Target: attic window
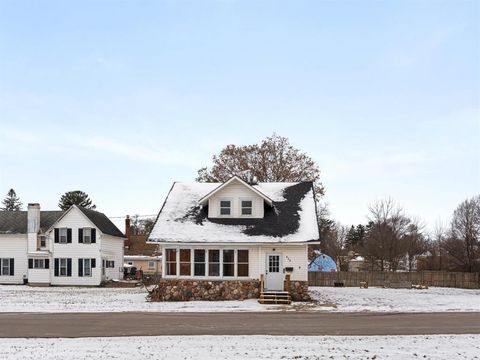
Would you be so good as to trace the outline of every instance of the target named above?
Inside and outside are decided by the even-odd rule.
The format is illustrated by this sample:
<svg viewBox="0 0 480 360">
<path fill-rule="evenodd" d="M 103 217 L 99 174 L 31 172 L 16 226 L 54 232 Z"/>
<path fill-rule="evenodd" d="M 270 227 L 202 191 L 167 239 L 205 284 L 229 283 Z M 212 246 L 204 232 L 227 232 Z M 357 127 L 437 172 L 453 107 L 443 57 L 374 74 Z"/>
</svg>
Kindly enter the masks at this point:
<svg viewBox="0 0 480 360">
<path fill-rule="evenodd" d="M 244 215 L 248 215 L 246 216 L 252 215 L 252 200 L 242 200 L 241 203 L 241 214 Z"/>
<path fill-rule="evenodd" d="M 231 214 L 231 201 L 229 200 L 221 200 L 220 203 L 220 215 L 227 216 Z"/>
</svg>

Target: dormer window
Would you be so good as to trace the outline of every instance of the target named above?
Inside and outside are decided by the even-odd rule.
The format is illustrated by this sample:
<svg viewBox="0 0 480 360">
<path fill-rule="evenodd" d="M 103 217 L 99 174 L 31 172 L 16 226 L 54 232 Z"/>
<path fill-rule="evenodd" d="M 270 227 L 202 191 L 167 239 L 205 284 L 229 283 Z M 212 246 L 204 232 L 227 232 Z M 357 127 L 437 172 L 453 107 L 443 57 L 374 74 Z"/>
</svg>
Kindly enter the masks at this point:
<svg viewBox="0 0 480 360">
<path fill-rule="evenodd" d="M 221 200 L 220 203 L 220 215 L 223 216 L 230 216 L 231 214 L 231 201 L 229 200 Z"/>
<path fill-rule="evenodd" d="M 253 201 L 251 200 L 242 200 L 241 203 L 241 212 L 242 216 L 251 216 L 253 212 Z"/>
</svg>

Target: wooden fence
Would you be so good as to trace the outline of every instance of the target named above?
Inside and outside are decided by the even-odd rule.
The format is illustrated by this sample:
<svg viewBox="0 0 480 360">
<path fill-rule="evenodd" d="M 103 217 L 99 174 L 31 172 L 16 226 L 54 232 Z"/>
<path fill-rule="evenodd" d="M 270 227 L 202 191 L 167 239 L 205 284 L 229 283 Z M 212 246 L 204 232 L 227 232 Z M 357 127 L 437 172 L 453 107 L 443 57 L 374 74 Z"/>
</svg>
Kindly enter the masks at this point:
<svg viewBox="0 0 480 360">
<path fill-rule="evenodd" d="M 448 287 L 474 289 L 480 289 L 480 273 L 433 271 L 405 272 L 376 272 L 308 272 L 308 280 L 310 286 L 333 286 L 335 282 L 343 282 L 344 286 L 349 287 L 359 287 L 361 282 L 368 282 L 368 286 L 383 286 L 387 284 L 404 283 L 421 284 L 436 287 Z"/>
</svg>

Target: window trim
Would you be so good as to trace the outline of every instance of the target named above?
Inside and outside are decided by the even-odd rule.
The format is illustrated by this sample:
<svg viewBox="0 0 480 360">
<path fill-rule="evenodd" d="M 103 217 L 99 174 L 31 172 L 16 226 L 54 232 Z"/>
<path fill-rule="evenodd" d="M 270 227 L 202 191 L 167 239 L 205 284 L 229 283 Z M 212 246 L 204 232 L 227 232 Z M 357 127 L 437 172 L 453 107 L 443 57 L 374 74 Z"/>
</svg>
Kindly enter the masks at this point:
<svg viewBox="0 0 480 360">
<path fill-rule="evenodd" d="M 234 203 L 232 198 L 219 198 L 218 203 L 218 216 L 221 217 L 232 217 L 233 215 L 233 208 Z M 229 208 L 230 212 L 229 214 L 222 214 L 222 208 L 226 208 L 227 207 L 222 207 L 221 204 L 224 201 L 228 201 L 230 204 Z"/>
<path fill-rule="evenodd" d="M 239 201 L 239 213 L 240 217 L 254 217 L 254 199 L 252 198 L 240 198 Z M 246 207 L 244 208 L 248 208 L 252 211 L 251 212 L 250 214 L 243 214 L 243 208 L 244 210 L 243 203 L 245 201 L 250 201 L 251 203 L 251 207 Z"/>
<path fill-rule="evenodd" d="M 58 267 L 58 277 L 68 277 L 68 259 L 66 258 L 59 258 Z M 62 268 L 64 268 L 65 272 L 65 274 L 62 274 Z M 63 267 L 62 263 L 62 259 L 65 263 L 65 264 Z"/>
<path fill-rule="evenodd" d="M 61 227 L 60 229 L 59 227 L 58 238 L 58 243 L 61 244 L 67 244 L 68 242 L 68 228 L 66 227 Z M 65 241 L 62 241 L 62 231 L 65 231 Z"/>
<path fill-rule="evenodd" d="M 11 276 L 10 271 L 10 258 L 0 258 L 0 276 Z M 4 267 L 6 267 L 8 268 L 7 273 L 4 273 Z M 7 261 L 7 266 L 4 265 L 4 261 Z"/>
<path fill-rule="evenodd" d="M 82 243 L 85 244 L 92 244 L 92 228 L 90 227 L 83 227 L 82 230 Z M 86 231 L 90 232 L 89 233 L 88 237 L 89 239 L 88 241 L 84 240 L 86 239 Z"/>
</svg>

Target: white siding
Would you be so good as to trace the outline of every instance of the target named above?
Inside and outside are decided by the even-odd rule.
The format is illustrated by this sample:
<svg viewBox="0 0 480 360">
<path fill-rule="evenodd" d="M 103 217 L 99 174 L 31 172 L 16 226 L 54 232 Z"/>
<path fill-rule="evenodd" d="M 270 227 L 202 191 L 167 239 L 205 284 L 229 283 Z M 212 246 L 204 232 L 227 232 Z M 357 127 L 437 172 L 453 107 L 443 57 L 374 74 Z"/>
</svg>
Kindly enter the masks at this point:
<svg viewBox="0 0 480 360">
<path fill-rule="evenodd" d="M 259 266 L 263 274 L 265 274 L 266 268 L 266 255 L 270 253 L 281 253 L 283 261 L 283 268 L 289 267 L 293 267 L 293 271 L 291 274 L 291 280 L 298 281 L 308 281 L 308 245 L 291 245 L 276 244 L 268 246 L 262 246 L 260 252 L 260 264 Z"/>
<path fill-rule="evenodd" d="M 48 269 L 28 269 L 28 280 L 30 284 L 49 284 L 50 282 L 50 275 L 53 274 L 53 267 L 52 260 L 50 260 L 50 268 Z"/>
<path fill-rule="evenodd" d="M 123 278 L 123 261 L 124 243 L 123 238 L 114 237 L 109 235 L 102 235 L 101 244 L 101 258 L 110 261 L 114 260 L 115 268 L 105 268 L 105 274 L 106 280 L 114 279 L 118 280 Z"/>
<path fill-rule="evenodd" d="M 96 230 L 96 243 L 92 244 L 84 244 L 78 242 L 78 229 L 85 227 L 95 227 L 93 223 L 77 208 L 73 208 L 54 226 L 57 228 L 66 227 L 72 229 L 72 243 L 64 244 L 54 243 L 54 231 L 52 230 L 48 235 L 50 244 L 53 254 L 50 267 L 51 275 L 51 285 L 99 285 L 101 282 L 101 260 L 100 251 L 101 233 L 99 229 Z M 66 277 L 54 276 L 55 258 L 72 258 L 72 277 Z M 92 269 L 92 276 L 88 277 L 78 277 L 78 258 L 96 258 L 96 268 Z"/>
<path fill-rule="evenodd" d="M 209 199 L 208 216 L 210 218 L 226 217 L 224 216 L 220 216 L 220 200 L 230 200 L 232 208 L 230 217 L 234 217 L 263 218 L 264 214 L 264 202 L 263 198 L 247 187 L 243 184 L 237 181 L 233 181 L 233 182 L 218 192 Z M 241 216 L 241 200 L 250 200 L 253 202 L 252 215 L 250 216 Z"/>
<path fill-rule="evenodd" d="M 28 269 L 27 256 L 27 234 L 16 234 L 14 235 L 0 234 L 0 258 L 14 258 L 14 276 L 0 276 L 0 284 L 22 284 L 24 275 L 26 278 Z"/>
</svg>

